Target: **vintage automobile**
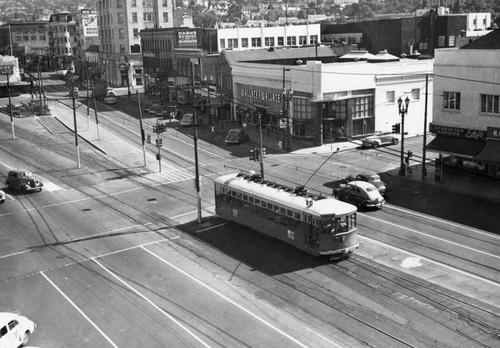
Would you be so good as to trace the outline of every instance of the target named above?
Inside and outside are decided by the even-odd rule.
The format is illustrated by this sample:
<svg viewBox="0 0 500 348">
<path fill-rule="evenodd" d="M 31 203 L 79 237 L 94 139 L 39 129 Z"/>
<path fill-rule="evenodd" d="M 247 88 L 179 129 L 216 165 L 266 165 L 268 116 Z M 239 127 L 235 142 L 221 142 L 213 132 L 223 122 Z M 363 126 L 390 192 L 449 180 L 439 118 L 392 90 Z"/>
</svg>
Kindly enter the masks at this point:
<svg viewBox="0 0 500 348">
<path fill-rule="evenodd" d="M 358 209 L 371 208 L 382 209 L 382 207 L 386 202 L 375 186 L 370 183 L 364 181 L 354 180 L 356 181 L 351 181 L 345 184 L 341 184 L 339 187 L 334 189 L 333 194 L 336 199 L 355 205 Z"/>
<path fill-rule="evenodd" d="M 5 200 L 5 192 L 1 190 L 0 191 L 0 203 L 3 203 Z"/>
<path fill-rule="evenodd" d="M 194 114 L 190 113 L 187 113 L 182 116 L 182 117 L 179 124 L 182 126 L 186 127 L 187 126 L 193 126 L 196 124 Z M 201 116 L 198 115 L 197 120 L 198 124 L 199 124 L 203 122 Z"/>
<path fill-rule="evenodd" d="M 31 172 L 27 170 L 10 170 L 7 175 L 6 184 L 9 189 L 13 189 L 18 190 L 23 192 L 32 191 L 42 191 L 43 183 L 39 180 L 34 178 Z"/>
<path fill-rule="evenodd" d="M 29 336 L 34 332 L 36 325 L 34 322 L 23 316 L 13 313 L 4 312 L 0 312 L 0 347 L 5 347 L 6 348 L 24 346 L 28 343 Z"/>
<path fill-rule="evenodd" d="M 366 172 L 367 173 L 361 173 L 355 176 L 353 175 L 349 175 L 346 180 L 346 182 L 357 180 L 358 181 L 363 181 L 368 182 L 374 185 L 383 197 L 384 196 L 391 191 L 390 190 L 387 184 L 381 180 L 380 176 L 378 175 L 379 174 Z"/>
<path fill-rule="evenodd" d="M 114 97 L 114 94 L 110 94 L 110 95 L 105 96 L 103 100 L 105 104 L 115 104 L 117 103 L 117 99 L 115 95 Z"/>
<path fill-rule="evenodd" d="M 245 142 L 249 140 L 249 136 L 248 135 L 243 128 L 235 128 L 229 130 L 225 139 L 225 143 L 228 144 L 240 144 Z"/>
<path fill-rule="evenodd" d="M 378 132 L 371 136 L 362 139 L 362 146 L 365 147 L 369 147 L 376 148 L 382 145 L 397 145 L 399 142 L 399 138 L 395 136 L 394 135 L 393 133 L 389 132 Z"/>
</svg>

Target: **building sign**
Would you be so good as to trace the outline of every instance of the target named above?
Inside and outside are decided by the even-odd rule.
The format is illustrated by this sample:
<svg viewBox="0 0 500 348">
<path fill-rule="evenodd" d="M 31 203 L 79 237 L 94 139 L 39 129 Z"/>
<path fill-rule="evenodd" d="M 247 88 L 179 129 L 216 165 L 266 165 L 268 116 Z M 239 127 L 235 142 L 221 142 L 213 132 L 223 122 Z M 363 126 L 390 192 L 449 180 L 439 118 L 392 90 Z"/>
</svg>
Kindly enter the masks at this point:
<svg viewBox="0 0 500 348">
<path fill-rule="evenodd" d="M 176 32 L 177 36 L 177 46 L 182 47 L 196 47 L 198 42 L 197 37 L 197 31 L 195 30 L 181 30 Z"/>
<path fill-rule="evenodd" d="M 486 140 L 487 132 L 482 130 L 471 129 L 467 129 L 463 128 L 438 125 L 430 124 L 430 131 L 439 135 L 462 138 L 477 140 Z"/>
<path fill-rule="evenodd" d="M 269 91 L 259 89 L 255 89 L 250 86 L 242 87 L 240 91 L 241 97 L 245 99 L 250 99 L 254 101 L 256 100 L 263 101 L 269 103 L 282 103 L 282 95 L 281 91 L 277 92 L 274 90 L 267 90 Z"/>
<path fill-rule="evenodd" d="M 85 37 L 97 37 L 98 35 L 97 14 L 93 11 L 83 12 L 82 10 L 82 22 L 83 32 Z"/>
</svg>

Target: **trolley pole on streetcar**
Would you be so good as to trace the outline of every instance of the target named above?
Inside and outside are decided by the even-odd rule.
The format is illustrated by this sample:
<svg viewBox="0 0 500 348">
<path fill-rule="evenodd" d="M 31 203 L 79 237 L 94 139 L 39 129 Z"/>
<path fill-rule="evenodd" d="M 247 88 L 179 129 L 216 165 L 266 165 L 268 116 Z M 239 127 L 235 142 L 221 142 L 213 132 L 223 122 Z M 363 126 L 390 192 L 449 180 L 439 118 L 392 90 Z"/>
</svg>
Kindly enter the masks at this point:
<svg viewBox="0 0 500 348">
<path fill-rule="evenodd" d="M 259 110 L 259 125 L 260 145 L 260 154 L 259 158 L 260 160 L 261 178 L 264 179 L 264 162 L 263 160 L 264 156 L 264 152 L 262 134 L 262 114 Z"/>
</svg>

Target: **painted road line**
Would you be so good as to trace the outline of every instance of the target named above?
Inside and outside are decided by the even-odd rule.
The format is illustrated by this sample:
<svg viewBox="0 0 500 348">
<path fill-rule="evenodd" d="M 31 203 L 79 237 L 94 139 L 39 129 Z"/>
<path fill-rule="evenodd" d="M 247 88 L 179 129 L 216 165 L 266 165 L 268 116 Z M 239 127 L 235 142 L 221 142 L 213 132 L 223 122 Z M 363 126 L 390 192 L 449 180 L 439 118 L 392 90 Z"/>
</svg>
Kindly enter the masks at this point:
<svg viewBox="0 0 500 348">
<path fill-rule="evenodd" d="M 119 277 L 107 268 L 94 258 L 90 259 L 93 261 L 108 273 L 125 286 L 152 306 L 173 322 L 187 333 L 205 347 L 210 347 L 210 345 L 205 342 L 187 327 L 168 313 L 162 309 L 140 292 Z"/>
<path fill-rule="evenodd" d="M 118 348 L 118 346 L 99 328 L 74 302 L 47 276 L 44 272 L 40 272 L 40 273 L 58 292 L 77 310 L 95 329 L 114 347 Z"/>
</svg>

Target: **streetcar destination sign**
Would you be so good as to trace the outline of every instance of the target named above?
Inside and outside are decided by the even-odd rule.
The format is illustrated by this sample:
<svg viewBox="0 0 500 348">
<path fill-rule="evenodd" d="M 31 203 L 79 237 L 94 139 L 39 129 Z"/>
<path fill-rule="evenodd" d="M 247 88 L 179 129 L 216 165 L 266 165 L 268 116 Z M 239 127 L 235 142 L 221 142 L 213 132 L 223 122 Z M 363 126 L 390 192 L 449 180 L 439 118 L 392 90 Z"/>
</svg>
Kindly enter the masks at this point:
<svg viewBox="0 0 500 348">
<path fill-rule="evenodd" d="M 0 65 L 0 74 L 13 74 L 13 65 Z"/>
</svg>

